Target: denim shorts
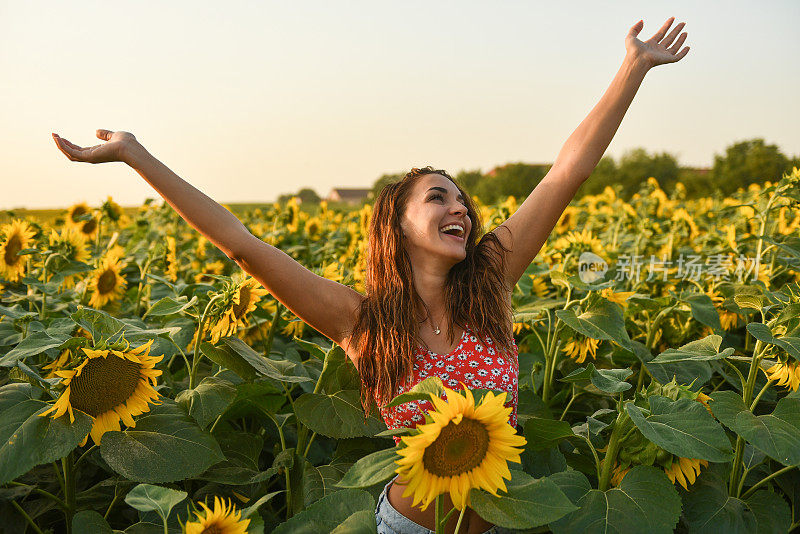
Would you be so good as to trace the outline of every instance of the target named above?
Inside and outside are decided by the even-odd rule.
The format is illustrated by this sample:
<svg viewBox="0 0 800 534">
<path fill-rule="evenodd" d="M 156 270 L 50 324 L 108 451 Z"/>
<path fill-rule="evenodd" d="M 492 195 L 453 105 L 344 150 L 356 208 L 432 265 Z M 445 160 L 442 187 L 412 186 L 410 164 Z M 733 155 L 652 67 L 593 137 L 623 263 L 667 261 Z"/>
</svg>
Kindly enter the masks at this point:
<svg viewBox="0 0 800 534">
<path fill-rule="evenodd" d="M 397 475 L 386 484 L 378 499 L 375 513 L 377 525 L 377 530 L 378 534 L 435 534 L 435 531 L 431 530 L 420 525 L 398 512 L 390 503 L 387 497 L 387 493 L 391 485 L 399 475 Z M 481 534 L 510 534 L 516 531 L 497 526 L 493 527 Z"/>
</svg>

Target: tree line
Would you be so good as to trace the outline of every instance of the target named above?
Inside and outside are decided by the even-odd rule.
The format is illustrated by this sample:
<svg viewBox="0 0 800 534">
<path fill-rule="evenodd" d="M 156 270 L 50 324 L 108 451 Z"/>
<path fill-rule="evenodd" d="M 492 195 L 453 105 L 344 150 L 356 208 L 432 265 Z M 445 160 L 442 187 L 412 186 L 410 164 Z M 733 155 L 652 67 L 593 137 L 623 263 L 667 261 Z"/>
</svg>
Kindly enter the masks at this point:
<svg viewBox="0 0 800 534">
<path fill-rule="evenodd" d="M 730 144 L 723 155 L 715 154 L 713 166 L 707 170 L 681 166 L 675 156 L 666 152 L 649 154 L 644 148 L 631 149 L 616 161 L 612 156 L 603 156 L 587 181 L 579 189 L 575 197 L 598 194 L 608 186 L 613 187 L 621 198 L 629 199 L 649 177 L 654 177 L 668 194 L 679 181 L 685 188 L 687 197 L 694 198 L 718 194 L 727 196 L 754 183 L 775 182 L 785 173 L 800 165 L 800 156 L 788 157 L 774 144 L 766 144 L 762 137 Z M 502 201 L 511 195 L 521 200 L 531 192 L 551 168 L 553 164 L 530 164 L 521 162 L 503 165 L 484 174 L 479 170 L 462 170 L 453 176 L 468 193 L 486 204 Z M 382 175 L 373 183 L 370 197 L 366 201 L 371 202 L 385 185 L 403 177 L 403 173 Z M 287 200 L 293 196 L 299 196 L 303 202 L 318 202 L 320 198 L 311 188 L 303 188 L 296 194 L 280 195 L 278 202 Z"/>
</svg>

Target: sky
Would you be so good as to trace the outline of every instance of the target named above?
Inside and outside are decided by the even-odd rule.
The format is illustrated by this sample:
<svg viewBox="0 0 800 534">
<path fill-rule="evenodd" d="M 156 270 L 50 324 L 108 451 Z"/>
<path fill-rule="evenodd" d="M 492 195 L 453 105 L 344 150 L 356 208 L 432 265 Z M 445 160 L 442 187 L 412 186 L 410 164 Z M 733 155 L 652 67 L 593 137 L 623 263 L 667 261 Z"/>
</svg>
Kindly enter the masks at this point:
<svg viewBox="0 0 800 534">
<path fill-rule="evenodd" d="M 510 162 L 552 163 L 564 142 L 600 99 L 623 62 L 625 35 L 640 18 L 645 22 L 638 39 L 648 40 L 671 15 L 686 23 L 688 55 L 680 61 L 650 70 L 606 153 L 617 159 L 633 148 L 673 154 L 683 166 L 708 167 L 731 143 L 761 137 L 790 157 L 800 154 L 800 69 L 796 60 L 800 55 L 800 1 L 673 1 L 669 2 L 435 1 L 139 1 L 135 2 L 0 0 L 0 209 L 66 207 L 81 200 L 97 206 L 108 196 L 129 207 L 160 195 L 125 163 L 88 164 L 69 161 L 54 145 L 51 131 L 83 147 L 100 143 L 93 133 L 99 128 L 132 132 L 147 150 L 184 179 L 220 203 L 265 202 L 309 186 L 325 197 L 333 187 L 369 187 L 381 175 L 429 165 L 456 173 L 463 170 L 487 171 Z"/>
</svg>

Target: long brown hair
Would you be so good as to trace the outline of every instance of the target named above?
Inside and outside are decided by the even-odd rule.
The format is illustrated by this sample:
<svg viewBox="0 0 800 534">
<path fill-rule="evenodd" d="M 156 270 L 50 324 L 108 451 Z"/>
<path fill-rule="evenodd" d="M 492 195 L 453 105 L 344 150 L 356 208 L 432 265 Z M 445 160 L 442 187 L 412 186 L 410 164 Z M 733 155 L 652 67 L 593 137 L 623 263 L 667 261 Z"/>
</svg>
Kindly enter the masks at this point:
<svg viewBox="0 0 800 534">
<path fill-rule="evenodd" d="M 382 407 L 391 400 L 412 371 L 418 325 L 415 303 L 417 299 L 424 305 L 414 287 L 411 262 L 402 242 L 401 219 L 413 187 L 424 174 L 439 174 L 451 180 L 462 194 L 472 226 L 466 241 L 466 258 L 452 267 L 447 276 L 445 289 L 446 317 L 450 344 L 454 341 L 453 323 L 462 327 L 468 322 L 472 331 L 483 339 L 492 339 L 499 350 L 510 351 L 512 342 L 511 309 L 507 302 L 504 278 L 506 249 L 494 233 L 490 232 L 478 238 L 484 227 L 472 200 L 448 173 L 429 167 L 414 168 L 400 180 L 386 185 L 375 200 L 369 224 L 365 277 L 366 298 L 362 301 L 351 337 L 358 356 L 357 367 L 361 380 L 361 402 L 367 418 L 376 397 Z"/>
</svg>

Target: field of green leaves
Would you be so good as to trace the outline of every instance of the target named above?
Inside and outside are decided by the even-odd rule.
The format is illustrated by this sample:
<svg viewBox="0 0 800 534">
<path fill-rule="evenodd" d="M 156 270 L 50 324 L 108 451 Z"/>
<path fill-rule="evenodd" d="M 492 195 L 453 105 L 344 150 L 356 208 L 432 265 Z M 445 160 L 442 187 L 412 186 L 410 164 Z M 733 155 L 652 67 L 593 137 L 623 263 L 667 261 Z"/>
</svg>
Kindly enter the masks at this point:
<svg viewBox="0 0 800 534">
<path fill-rule="evenodd" d="M 75 205 L 63 214 L 65 225 L 19 216 L 0 226 L 0 532 L 259 533 L 375 532 L 375 500 L 398 467 L 394 435 L 416 435 L 410 430 L 389 431 L 374 409 L 365 422 L 357 371 L 343 351 L 292 314 L 164 204 L 126 212 L 110 199 L 100 206 Z M 686 200 L 681 183 L 667 193 L 651 178 L 626 202 L 611 189 L 573 202 L 516 288 L 514 330 L 519 350 L 518 434 L 526 440 L 519 462 L 509 462 L 510 476 L 498 497 L 477 487 L 469 492 L 470 507 L 491 523 L 523 532 L 701 532 L 784 533 L 800 524 L 800 172 L 797 168 L 775 184 L 753 185 L 729 197 Z M 238 214 L 251 232 L 321 275 L 364 291 L 365 235 L 372 209 L 332 210 L 324 202 L 310 210 L 292 201 Z M 487 231 L 514 213 L 518 201 L 511 197 L 501 204 L 480 207 Z M 397 402 L 423 399 L 441 392 L 441 382 L 429 379 Z M 492 398 L 486 391 L 475 391 L 475 399 Z"/>
</svg>

